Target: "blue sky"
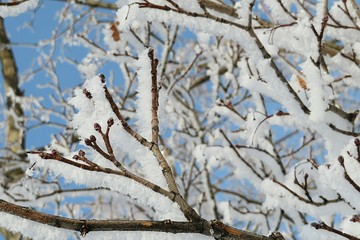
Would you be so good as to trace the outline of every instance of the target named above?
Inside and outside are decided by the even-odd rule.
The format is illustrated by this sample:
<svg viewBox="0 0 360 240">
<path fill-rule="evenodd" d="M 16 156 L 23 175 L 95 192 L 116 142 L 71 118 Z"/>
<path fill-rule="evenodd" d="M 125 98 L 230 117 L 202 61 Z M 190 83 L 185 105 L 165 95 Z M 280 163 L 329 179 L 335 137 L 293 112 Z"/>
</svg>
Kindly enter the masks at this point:
<svg viewBox="0 0 360 240">
<path fill-rule="evenodd" d="M 20 76 L 24 77 L 26 72 L 39 70 L 39 65 L 35 59 L 42 53 L 48 54 L 51 50 L 51 45 L 46 45 L 40 48 L 35 45 L 41 41 L 46 40 L 51 38 L 54 31 L 58 26 L 57 18 L 58 20 L 57 12 L 65 6 L 64 2 L 56 1 L 43 1 L 39 7 L 35 12 L 28 12 L 15 17 L 10 17 L 5 19 L 5 23 L 9 38 L 13 45 L 13 50 L 16 62 L 19 70 Z M 73 89 L 78 86 L 83 82 L 83 78 L 74 66 L 65 61 L 57 61 L 56 66 L 56 71 L 60 80 L 60 87 L 63 89 Z M 29 81 L 27 81 L 21 85 L 21 89 L 25 91 L 25 96 L 40 96 L 44 98 L 42 104 L 50 106 L 49 97 L 50 94 L 49 89 L 40 89 L 36 86 L 49 82 L 49 77 L 44 71 L 40 71 Z M 49 143 L 51 134 L 59 132 L 59 129 L 54 127 L 39 127 L 27 132 L 27 139 L 26 143 L 27 149 L 32 149 L 43 146 Z M 64 49 L 57 48 L 52 58 L 56 58 L 60 54 L 80 62 L 87 52 L 85 48 L 81 46 L 75 46 Z M 0 76 L 0 91 L 4 97 L 4 89 L 2 76 Z M 65 23 L 59 28 L 64 30 Z M 51 118 L 55 121 L 59 121 L 59 119 Z M 103 71 L 110 71 L 108 69 Z"/>
<path fill-rule="evenodd" d="M 41 40 L 50 38 L 53 30 L 56 26 L 55 15 L 56 11 L 64 4 L 56 1 L 44 1 L 40 7 L 36 11 L 36 13 L 28 12 L 15 17 L 9 17 L 5 19 L 5 24 L 10 40 L 14 45 L 12 48 L 20 75 L 32 68 L 34 62 L 34 58 L 39 55 L 39 50 L 32 45 L 37 43 Z M 48 129 L 38 128 L 28 132 L 27 147 L 30 148 L 40 146 L 49 142 L 50 138 L 50 133 L 56 129 L 46 128 Z M 35 78 L 21 86 L 27 96 L 32 95 L 37 96 L 41 95 L 46 97 L 47 93 L 45 90 L 36 88 L 37 85 L 48 81 L 45 74 L 38 74 Z M 2 75 L 0 75 L 1 86 L 0 84 L 2 94 L 4 93 L 4 89 Z M 67 71 L 61 71 L 59 75 L 62 75 L 62 72 L 69 74 L 69 70 Z M 44 47 L 45 51 L 50 48 Z"/>
</svg>

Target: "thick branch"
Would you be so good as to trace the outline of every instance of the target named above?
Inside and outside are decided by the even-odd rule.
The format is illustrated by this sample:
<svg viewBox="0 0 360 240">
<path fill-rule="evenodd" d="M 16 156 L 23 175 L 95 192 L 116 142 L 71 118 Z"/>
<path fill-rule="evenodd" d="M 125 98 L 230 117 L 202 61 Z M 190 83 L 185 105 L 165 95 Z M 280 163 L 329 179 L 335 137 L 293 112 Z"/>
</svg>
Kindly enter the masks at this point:
<svg viewBox="0 0 360 240">
<path fill-rule="evenodd" d="M 190 222 L 144 221 L 146 220 L 88 220 L 72 219 L 38 212 L 29 208 L 19 206 L 0 199 L 0 211 L 8 213 L 13 215 L 40 223 L 59 228 L 67 229 L 81 232 L 82 233 L 87 233 L 91 231 L 154 231 L 178 233 L 186 232 L 195 233 L 202 233 L 204 226 L 198 223 Z"/>
<path fill-rule="evenodd" d="M 221 240 L 263 240 L 280 239 L 278 238 L 268 237 L 233 228 L 218 221 L 186 222 L 173 222 L 169 220 L 161 221 L 133 220 L 87 220 L 66 218 L 38 212 L 29 208 L 19 206 L 0 199 L 0 212 L 4 212 L 16 216 L 39 223 L 58 228 L 72 230 L 80 232 L 83 236 L 92 231 L 150 231 L 176 233 L 197 233 L 210 236 L 212 235 Z"/>
</svg>

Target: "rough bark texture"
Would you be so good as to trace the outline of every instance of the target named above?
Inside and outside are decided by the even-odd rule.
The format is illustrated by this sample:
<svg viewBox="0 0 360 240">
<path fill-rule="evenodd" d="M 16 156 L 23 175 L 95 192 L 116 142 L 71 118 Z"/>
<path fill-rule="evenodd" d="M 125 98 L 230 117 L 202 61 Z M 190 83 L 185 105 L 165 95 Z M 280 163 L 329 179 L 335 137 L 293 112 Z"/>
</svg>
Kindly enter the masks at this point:
<svg viewBox="0 0 360 240">
<path fill-rule="evenodd" d="M 12 50 L 6 46 L 10 43 L 5 29 L 4 20 L 0 17 L 0 45 L 1 43 L 0 59 L 2 67 L 2 73 L 4 81 L 5 91 L 7 98 L 7 108 L 9 113 L 7 117 L 6 142 L 7 147 L 11 152 L 20 156 L 25 156 L 25 136 L 23 130 L 23 110 L 20 104 L 17 100 L 17 98 L 22 97 L 23 93 L 19 87 L 18 71 Z"/>
<path fill-rule="evenodd" d="M 29 208 L 20 206 L 1 200 L 0 201 L 0 212 L 5 212 L 9 214 L 50 226 L 76 231 L 81 233 L 82 237 L 91 231 L 151 231 L 175 233 L 197 233 L 205 235 L 212 236 L 216 239 L 223 240 L 260 240 L 283 239 L 281 235 L 274 234 L 270 237 L 264 236 L 241 230 L 226 225 L 219 221 L 208 221 L 204 220 L 193 222 L 173 222 L 169 220 L 159 221 L 137 220 L 97 220 L 75 219 L 66 218 L 38 212 Z"/>
<path fill-rule="evenodd" d="M 18 71 L 12 50 L 6 46 L 10 43 L 6 31 L 3 18 L 0 17 L 0 59 L 2 67 L 2 72 L 7 100 L 7 109 L 8 111 L 6 129 L 6 147 L 9 151 L 9 155 L 7 156 L 5 161 L 0 161 L 0 168 L 2 173 L 5 177 L 5 182 L 3 183 L 5 187 L 10 183 L 19 180 L 23 175 L 23 170 L 19 167 L 10 168 L 5 171 L 5 167 L 9 164 L 11 164 L 11 159 L 14 155 L 18 155 L 20 159 L 23 158 L 25 153 L 25 137 L 22 126 L 23 126 L 23 122 L 18 120 L 23 118 L 23 111 L 21 105 L 15 101 L 16 98 L 24 95 L 19 88 Z M 4 229 L 1 228 L 0 231 L 6 239 L 21 239 L 21 234 L 13 234 Z"/>
</svg>

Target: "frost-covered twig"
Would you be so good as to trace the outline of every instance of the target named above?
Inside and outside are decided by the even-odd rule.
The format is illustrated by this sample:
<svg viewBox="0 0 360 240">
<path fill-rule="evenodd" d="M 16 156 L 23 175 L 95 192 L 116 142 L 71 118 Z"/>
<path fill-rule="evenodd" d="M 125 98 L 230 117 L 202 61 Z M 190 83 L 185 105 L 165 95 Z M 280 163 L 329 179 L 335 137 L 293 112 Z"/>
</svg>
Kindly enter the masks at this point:
<svg viewBox="0 0 360 240">
<path fill-rule="evenodd" d="M 355 137 L 359 137 L 360 135 L 360 133 L 347 131 L 337 128 L 335 125 L 330 123 L 329 126 L 331 129 L 342 134 Z"/>
<path fill-rule="evenodd" d="M 92 0 L 84 0 L 86 1 L 79 0 L 75 0 L 74 3 L 82 5 L 84 5 L 95 8 L 102 8 L 106 9 L 117 10 L 118 8 L 118 6 L 116 4 L 103 2 L 102 1 Z M 57 0 L 55 1 L 65 2 L 69 2 L 69 0 Z"/>
<path fill-rule="evenodd" d="M 131 128 L 131 127 L 126 121 L 120 112 L 119 108 L 118 108 L 105 84 L 104 86 L 105 96 L 109 102 L 112 109 L 115 114 L 121 122 L 124 129 L 140 143 L 151 150 L 157 159 L 162 169 L 170 190 L 171 191 L 178 195 L 179 191 L 176 183 L 173 176 L 172 171 L 166 160 L 160 150 L 157 143 L 158 139 L 158 120 L 152 119 L 153 126 L 152 130 L 155 138 L 157 138 L 156 143 L 149 142 L 149 141 Z M 153 97 L 152 104 L 155 104 L 157 106 L 152 106 L 153 112 L 153 117 L 155 116 L 157 119 L 158 97 L 157 80 L 157 76 L 153 75 L 152 81 L 155 81 L 156 87 L 152 89 Z M 105 75 L 100 75 L 102 81 L 105 81 Z M 156 70 L 151 70 L 154 71 L 156 75 Z M 154 68 L 156 69 L 156 64 Z"/>
<path fill-rule="evenodd" d="M 331 232 L 348 239 L 351 240 L 359 240 L 360 238 L 358 238 L 349 234 L 345 233 L 334 228 L 329 226 L 323 222 L 318 222 L 320 223 L 312 223 L 311 225 L 316 229 L 320 229 L 325 230 Z"/>
<path fill-rule="evenodd" d="M 151 123 L 152 141 L 150 149 L 153 153 L 157 159 L 161 168 L 170 190 L 171 191 L 179 195 L 179 190 L 176 183 L 171 169 L 168 163 L 161 152 L 158 146 L 159 138 L 159 121 L 158 117 L 159 95 L 157 72 L 158 60 L 154 56 L 154 50 L 150 49 L 148 53 L 148 58 L 149 56 L 151 67 L 151 91 L 152 97 L 151 110 L 152 114 Z"/>
<path fill-rule="evenodd" d="M 263 180 L 265 178 L 259 174 L 254 167 L 249 164 L 249 162 L 244 159 L 236 148 L 230 140 L 222 129 L 221 128 L 220 132 L 233 150 L 242 162 L 256 175 L 259 179 Z"/>
<path fill-rule="evenodd" d="M 105 93 L 106 98 L 108 101 L 110 105 L 112 110 L 115 114 L 122 124 L 122 125 L 126 131 L 140 143 L 146 147 L 150 148 L 152 145 L 152 144 L 138 133 L 132 129 L 132 128 L 127 122 L 120 112 L 120 110 L 118 106 L 116 104 L 112 96 L 108 90 L 106 85 L 104 84 L 104 86 L 103 88 Z M 102 74 L 100 74 L 100 77 L 104 83 L 105 83 L 105 76 Z"/>
<path fill-rule="evenodd" d="M 338 159 L 338 161 L 344 170 L 344 177 L 349 183 L 350 184 L 360 193 L 360 186 L 352 179 L 347 170 L 344 163 L 345 160 L 343 156 L 339 156 Z M 358 138 L 354 140 L 357 150 L 358 157 L 354 157 L 360 164 L 360 142 Z M 349 155 L 351 154 L 349 153 L 348 153 Z"/>
<path fill-rule="evenodd" d="M 107 122 L 107 128 L 105 133 L 102 131 L 101 126 L 97 123 L 94 124 L 94 127 L 95 131 L 99 132 L 105 144 L 108 153 L 105 153 L 98 145 L 96 141 L 96 137 L 94 135 L 90 135 L 90 137 L 85 139 L 84 141 L 86 145 L 91 147 L 96 151 L 102 155 L 104 157 L 109 160 L 117 167 L 122 171 L 126 171 L 126 170 L 122 165 L 116 158 L 114 154 L 113 149 L 110 142 L 109 135 L 110 129 L 113 124 L 114 124 L 114 120 L 113 118 L 109 118 Z"/>
<path fill-rule="evenodd" d="M 247 29 L 247 27 L 241 24 L 239 24 L 235 22 L 227 20 L 227 19 L 215 16 L 208 13 L 200 13 L 188 11 L 182 8 L 178 7 L 179 8 L 173 7 L 173 8 L 165 4 L 166 5 L 161 5 L 152 3 L 148 1 L 143 1 L 145 2 L 139 2 L 138 4 L 140 8 L 148 8 L 157 9 L 165 11 L 173 11 L 183 15 L 187 15 L 192 17 L 207 18 L 223 23 L 233 25 L 240 28 L 241 29 Z"/>
<path fill-rule="evenodd" d="M 300 201 L 313 205 L 318 206 L 323 206 L 328 204 L 333 203 L 344 201 L 344 198 L 343 200 L 339 194 L 338 197 L 339 198 L 331 199 L 327 199 L 321 196 L 319 197 L 324 200 L 322 201 L 324 202 L 316 202 L 311 199 L 307 199 L 301 196 L 297 193 L 282 183 L 276 180 L 277 179 L 272 179 L 272 181 L 280 186 L 285 189 Z"/>
<path fill-rule="evenodd" d="M 158 145 L 159 137 L 159 120 L 158 116 L 159 98 L 159 93 L 157 75 L 158 60 L 154 56 L 154 50 L 150 49 L 148 53 L 148 56 L 150 60 L 151 68 L 151 87 L 152 101 L 151 108 L 152 116 L 151 121 L 152 131 L 152 143 L 156 145 Z"/>
<path fill-rule="evenodd" d="M 62 156 L 55 151 L 50 152 L 52 153 L 43 152 L 31 151 L 27 153 L 33 154 L 37 154 L 43 159 L 51 160 L 55 160 L 87 171 L 100 172 L 107 174 L 119 175 L 127 178 L 132 179 L 137 182 L 146 187 L 171 199 L 175 198 L 174 194 L 167 191 L 159 186 L 148 181 L 124 169 L 122 171 L 114 170 L 109 168 L 103 167 L 91 161 L 85 156 L 85 152 L 83 150 L 79 150 L 79 153 L 73 157 L 74 160 L 69 159 Z M 82 161 L 83 163 L 78 162 Z"/>
</svg>

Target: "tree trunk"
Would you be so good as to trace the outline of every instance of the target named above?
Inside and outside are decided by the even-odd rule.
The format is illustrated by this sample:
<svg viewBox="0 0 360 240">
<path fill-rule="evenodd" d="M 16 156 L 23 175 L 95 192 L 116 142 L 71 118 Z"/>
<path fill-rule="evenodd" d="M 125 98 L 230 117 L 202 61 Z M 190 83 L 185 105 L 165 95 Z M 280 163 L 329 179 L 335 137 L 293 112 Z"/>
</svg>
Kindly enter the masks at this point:
<svg viewBox="0 0 360 240">
<path fill-rule="evenodd" d="M 7 36 L 4 23 L 4 19 L 0 17 L 0 59 L 2 67 L 2 72 L 4 83 L 7 104 L 6 137 L 5 147 L 7 152 L 0 161 L 1 174 L 5 175 L 3 185 L 6 189 L 9 185 L 9 184 L 17 181 L 23 177 L 24 173 L 23 167 L 16 162 L 18 160 L 23 160 L 25 156 L 25 145 L 24 122 L 23 116 L 24 116 L 23 110 L 19 101 L 19 98 L 23 96 L 23 92 L 19 88 L 19 83 L 18 72 L 13 53 L 10 47 L 7 46 L 10 42 Z M 6 239 L 21 239 L 21 234 L 13 234 L 5 229 L 0 228 L 0 231 Z"/>
</svg>

